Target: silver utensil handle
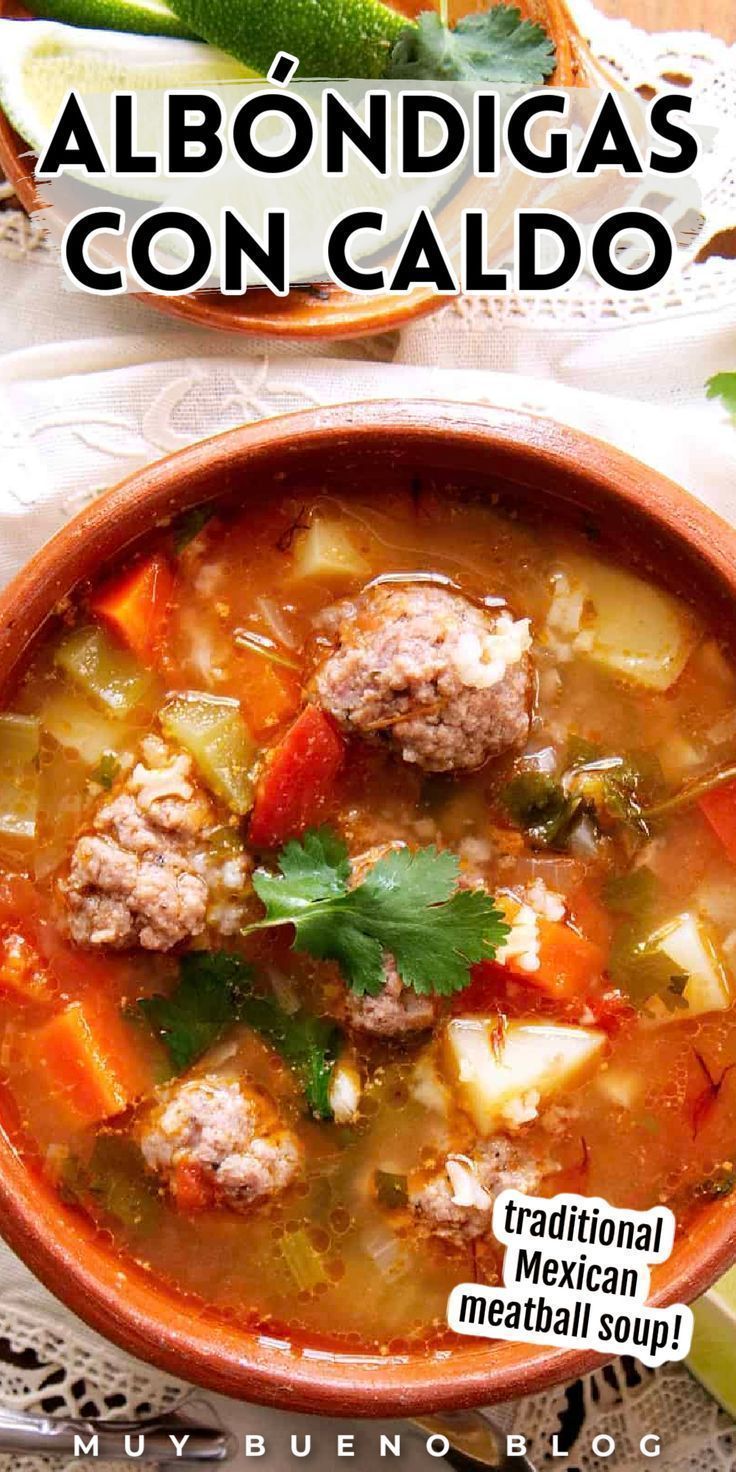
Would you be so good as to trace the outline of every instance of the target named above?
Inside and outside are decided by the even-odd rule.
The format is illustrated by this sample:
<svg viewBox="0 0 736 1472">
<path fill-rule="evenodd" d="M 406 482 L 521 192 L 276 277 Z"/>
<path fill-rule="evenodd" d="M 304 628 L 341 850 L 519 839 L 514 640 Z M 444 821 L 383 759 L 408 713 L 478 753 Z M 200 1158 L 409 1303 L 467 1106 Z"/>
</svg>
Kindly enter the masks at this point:
<svg viewBox="0 0 736 1472">
<path fill-rule="evenodd" d="M 144 1453 L 134 1459 L 139 1464 L 148 1461 L 175 1463 L 180 1466 L 216 1464 L 230 1461 L 236 1452 L 235 1438 L 218 1426 L 206 1426 L 183 1415 L 174 1414 L 149 1421 L 124 1422 L 68 1419 L 41 1416 L 0 1409 L 0 1452 L 39 1453 L 47 1455 L 85 1456 L 84 1447 L 94 1447 L 94 1455 L 88 1450 L 89 1461 L 108 1461 L 122 1459 L 139 1449 L 139 1438 L 143 1438 Z M 173 1436 L 181 1449 L 178 1455 Z"/>
</svg>

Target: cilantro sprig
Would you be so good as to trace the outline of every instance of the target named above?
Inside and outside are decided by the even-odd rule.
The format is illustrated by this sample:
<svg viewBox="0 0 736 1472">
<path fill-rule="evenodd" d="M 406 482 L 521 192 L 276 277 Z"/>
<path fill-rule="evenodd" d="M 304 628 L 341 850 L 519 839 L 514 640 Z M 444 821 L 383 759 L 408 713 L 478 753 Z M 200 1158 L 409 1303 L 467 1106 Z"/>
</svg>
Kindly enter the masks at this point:
<svg viewBox="0 0 736 1472">
<path fill-rule="evenodd" d="M 277 874 L 261 868 L 254 873 L 253 885 L 267 912 L 264 919 L 248 927 L 246 932 L 289 924 L 295 927 L 294 949 L 337 962 L 349 986 L 357 995 L 378 995 L 384 983 L 384 957 L 390 953 L 404 984 L 420 994 L 450 995 L 469 985 L 471 964 L 493 957 L 509 930 L 492 897 L 480 890 L 458 890 L 459 865 L 456 856 L 430 846 L 413 852 L 404 848 L 391 851 L 372 866 L 358 884 L 351 887 L 351 868 L 346 847 L 333 832 L 320 828 L 286 844 L 279 857 Z"/>
<path fill-rule="evenodd" d="M 465 16 L 451 29 L 444 24 L 441 16 L 434 11 L 425 11 L 399 37 L 393 49 L 387 74 L 390 79 L 430 79 L 447 81 L 512 83 L 528 86 L 540 85 L 554 70 L 556 62 L 554 43 L 542 25 L 524 19 L 516 6 L 499 3 L 484 12 Z"/>
</svg>

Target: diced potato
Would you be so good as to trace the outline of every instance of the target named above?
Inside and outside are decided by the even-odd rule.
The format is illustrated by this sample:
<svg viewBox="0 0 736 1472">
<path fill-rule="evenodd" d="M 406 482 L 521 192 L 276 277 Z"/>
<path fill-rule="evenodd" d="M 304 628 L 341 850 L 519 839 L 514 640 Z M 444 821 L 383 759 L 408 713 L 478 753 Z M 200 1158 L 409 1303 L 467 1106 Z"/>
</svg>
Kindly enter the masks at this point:
<svg viewBox="0 0 736 1472">
<path fill-rule="evenodd" d="M 687 975 L 688 979 L 681 996 L 691 1016 L 728 1009 L 734 999 L 734 985 L 704 924 L 692 914 L 684 914 L 652 936 L 647 944 L 647 950 L 657 950 L 673 962 L 673 974 Z M 659 1020 L 678 1020 L 684 1016 L 684 1008 L 668 1009 L 660 998 L 653 998 L 646 1009 Z"/>
<path fill-rule="evenodd" d="M 95 767 L 106 752 L 118 752 L 126 743 L 126 732 L 121 723 L 104 715 L 77 693 L 64 689 L 58 689 L 47 699 L 40 712 L 40 717 L 42 728 L 67 750 L 77 752 L 83 763 L 89 767 Z"/>
<path fill-rule="evenodd" d="M 195 692 L 174 696 L 163 708 L 160 719 L 164 733 L 191 754 L 206 784 L 239 815 L 246 814 L 252 805 L 253 789 L 251 774 L 254 757 L 253 743 L 236 700 Z"/>
<path fill-rule="evenodd" d="M 39 781 L 38 764 L 40 729 L 37 719 L 25 715 L 8 713 L 0 716 L 0 835 L 14 843 L 26 843 L 34 839 L 37 819 Z"/>
<path fill-rule="evenodd" d="M 573 573 L 584 582 L 587 594 L 585 626 L 592 636 L 587 656 L 613 673 L 649 689 L 666 691 L 679 678 L 699 638 L 697 627 L 681 604 L 661 589 L 620 568 L 576 559 Z"/>
<path fill-rule="evenodd" d="M 703 755 L 681 732 L 673 731 L 657 749 L 656 754 L 663 775 L 668 784 L 673 787 L 688 779 L 703 763 Z"/>
<path fill-rule="evenodd" d="M 536 1097 L 537 1103 L 562 1090 L 580 1082 L 601 1060 L 607 1044 L 606 1035 L 600 1031 L 580 1027 L 513 1020 L 503 1033 L 498 1015 L 487 1017 L 457 1017 L 448 1024 L 445 1035 L 445 1062 L 462 1106 L 483 1135 L 489 1135 L 500 1128 L 508 1128 L 528 1117 L 529 1096 Z"/>
<path fill-rule="evenodd" d="M 130 651 L 116 645 L 101 628 L 89 626 L 71 632 L 62 639 L 55 652 L 54 662 L 68 677 L 94 704 L 118 719 L 124 719 L 138 706 L 150 700 L 155 688 L 155 681 L 150 671 L 144 669 Z"/>
<path fill-rule="evenodd" d="M 299 535 L 296 543 L 292 574 L 297 579 L 323 579 L 330 582 L 363 578 L 368 574 L 369 568 L 348 528 L 338 521 L 317 517 L 313 521 L 307 531 Z"/>
</svg>

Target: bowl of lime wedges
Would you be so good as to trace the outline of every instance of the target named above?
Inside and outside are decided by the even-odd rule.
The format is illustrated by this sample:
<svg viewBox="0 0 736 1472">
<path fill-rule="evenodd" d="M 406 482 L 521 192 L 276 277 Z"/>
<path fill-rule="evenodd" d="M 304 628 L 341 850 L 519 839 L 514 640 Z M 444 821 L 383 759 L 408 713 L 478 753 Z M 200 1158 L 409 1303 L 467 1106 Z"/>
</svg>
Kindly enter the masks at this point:
<svg viewBox="0 0 736 1472">
<path fill-rule="evenodd" d="M 421 11 L 438 7 L 435 30 L 444 43 L 454 36 L 462 80 L 463 24 L 471 13 L 487 16 L 488 56 L 485 80 L 492 81 L 499 64 L 496 38 L 503 38 L 503 54 L 507 59 L 509 45 L 532 59 L 532 71 L 519 77 L 531 88 L 548 81 L 563 87 L 587 82 L 592 62 L 562 0 L 520 0 L 521 8 L 479 0 L 345 0 L 280 0 L 170 0 L 32 0 L 33 14 L 12 0 L 0 0 L 0 166 L 29 213 L 42 207 L 34 175 L 35 159 L 71 86 L 102 94 L 120 90 L 193 87 L 263 77 L 279 49 L 300 56 L 300 76 L 378 78 L 386 76 L 395 46 L 413 47 Z M 210 290 L 163 297 L 147 293 L 141 298 L 156 310 L 209 327 L 279 338 L 340 338 L 387 331 L 441 306 L 444 299 L 429 288 L 418 288 L 405 296 L 361 295 L 320 284 L 293 287 L 283 299 L 252 287 L 240 298 Z M 433 74 L 432 53 L 424 51 L 424 67 L 430 80 Z M 351 204 L 341 199 L 341 212 Z"/>
</svg>

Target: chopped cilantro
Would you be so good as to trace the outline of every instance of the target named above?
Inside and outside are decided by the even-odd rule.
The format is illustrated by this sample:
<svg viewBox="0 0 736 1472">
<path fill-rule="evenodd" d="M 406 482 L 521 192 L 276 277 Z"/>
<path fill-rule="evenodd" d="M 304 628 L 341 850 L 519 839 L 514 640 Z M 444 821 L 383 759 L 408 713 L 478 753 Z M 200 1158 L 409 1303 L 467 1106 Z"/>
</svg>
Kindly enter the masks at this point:
<svg viewBox="0 0 736 1472">
<path fill-rule="evenodd" d="M 733 420 L 736 421 L 736 371 L 718 373 L 709 378 L 706 383 L 706 397 L 711 398 L 719 398 Z"/>
<path fill-rule="evenodd" d="M 394 45 L 387 74 L 392 79 L 429 79 L 446 81 L 514 83 L 531 87 L 539 85 L 553 72 L 556 62 L 554 43 L 542 25 L 522 18 L 521 11 L 514 6 L 500 3 L 483 12 L 462 17 L 451 30 L 435 11 L 423 11 L 415 24 L 409 25 Z"/>
<path fill-rule="evenodd" d="M 490 896 L 483 891 L 457 890 L 459 866 L 455 856 L 431 846 L 420 850 L 397 849 L 377 861 L 354 888 L 350 888 L 350 865 L 346 845 L 327 829 L 309 831 L 302 840 L 293 840 L 280 852 L 277 875 L 258 868 L 253 877 L 254 888 L 266 909 L 266 918 L 247 928 L 246 932 L 291 923 L 295 929 L 294 947 L 318 958 L 336 961 L 353 992 L 377 996 L 384 982 L 383 958 L 391 953 L 402 981 L 418 993 L 448 995 L 469 985 L 471 964 L 493 956 L 509 930 Z"/>
<path fill-rule="evenodd" d="M 139 999 L 136 1005 L 138 1011 L 165 1042 L 176 1070 L 183 1071 L 214 1043 L 227 1026 L 238 1020 L 244 998 L 250 992 L 252 970 L 240 956 L 224 952 L 193 951 L 182 955 L 179 962 L 180 976 L 177 987 L 170 996 L 158 995 Z"/>
<path fill-rule="evenodd" d="M 176 1071 L 184 1071 L 233 1024 L 242 1023 L 263 1035 L 296 1072 L 310 1110 L 319 1118 L 330 1118 L 329 1085 L 340 1042 L 339 1029 L 330 1021 L 304 1013 L 286 1014 L 273 997 L 257 995 L 251 988 L 252 970 L 240 955 L 223 952 L 193 951 L 180 956 L 180 982 L 169 997 L 160 995 L 138 1000 L 137 1010 L 166 1043 Z"/>
<path fill-rule="evenodd" d="M 532 769 L 519 772 L 512 777 L 501 793 L 502 804 L 515 824 L 525 830 L 531 843 L 539 847 L 559 848 L 564 846 L 580 810 L 581 801 L 567 797 L 561 782 L 548 774 Z"/>
<path fill-rule="evenodd" d="M 730 1163 L 724 1163 L 703 1180 L 694 1186 L 693 1194 L 696 1198 L 717 1199 L 729 1195 L 736 1185 L 736 1173 Z"/>
<path fill-rule="evenodd" d="M 110 790 L 120 770 L 120 763 L 114 752 L 106 751 L 102 755 L 98 764 L 92 774 L 92 779 L 106 790 Z"/>
<path fill-rule="evenodd" d="M 178 556 L 213 517 L 214 513 L 213 508 L 202 506 L 191 508 L 175 522 L 173 534 L 175 552 Z"/>
</svg>

